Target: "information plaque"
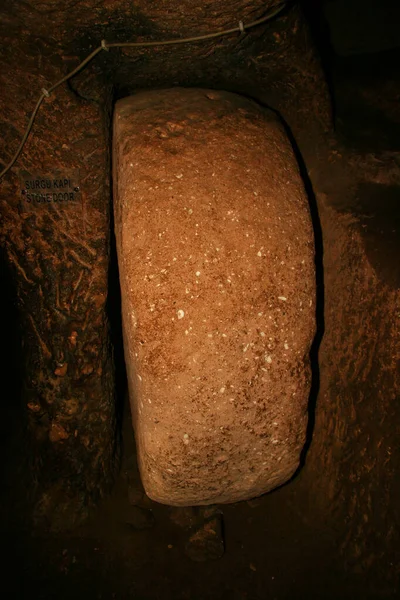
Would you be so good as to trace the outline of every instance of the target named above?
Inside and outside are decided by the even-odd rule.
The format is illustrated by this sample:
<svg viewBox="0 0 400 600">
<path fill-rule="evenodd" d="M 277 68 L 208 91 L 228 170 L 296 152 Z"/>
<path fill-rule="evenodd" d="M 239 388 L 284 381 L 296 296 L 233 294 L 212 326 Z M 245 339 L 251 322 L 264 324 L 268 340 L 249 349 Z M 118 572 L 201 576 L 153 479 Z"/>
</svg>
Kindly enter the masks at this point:
<svg viewBox="0 0 400 600">
<path fill-rule="evenodd" d="M 79 208 L 81 205 L 81 195 L 79 175 L 79 171 L 55 171 L 54 173 L 42 174 L 32 174 L 26 171 L 19 171 L 19 177 L 21 188 L 21 208 L 26 211 L 52 209 L 67 208 Z"/>
</svg>

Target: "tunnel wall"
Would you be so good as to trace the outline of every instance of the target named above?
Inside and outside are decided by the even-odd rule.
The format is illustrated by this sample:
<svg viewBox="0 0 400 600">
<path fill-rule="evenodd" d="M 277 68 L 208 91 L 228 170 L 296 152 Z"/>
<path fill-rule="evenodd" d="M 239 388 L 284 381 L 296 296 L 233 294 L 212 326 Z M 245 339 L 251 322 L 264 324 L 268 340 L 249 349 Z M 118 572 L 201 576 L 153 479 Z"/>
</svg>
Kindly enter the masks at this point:
<svg viewBox="0 0 400 600">
<path fill-rule="evenodd" d="M 106 315 L 110 196 L 109 185 L 109 123 L 106 108 L 110 106 L 109 88 L 100 87 L 98 102 L 84 100 L 65 87 L 45 103 L 36 121 L 34 134 L 29 139 L 18 167 L 1 181 L 1 239 L 13 274 L 24 345 L 20 359 L 23 379 L 23 403 L 28 417 L 32 476 L 28 497 L 36 497 L 35 518 L 50 523 L 56 528 L 70 525 L 83 516 L 111 484 L 115 451 L 113 368 Z M 1 83 L 2 159 L 9 157 L 26 126 L 27 115 L 37 99 L 39 86 L 58 79 L 64 74 L 58 46 L 47 40 L 24 39 L 2 24 Z M 26 180 L 56 179 L 57 185 L 78 170 L 79 202 L 67 207 L 42 202 L 27 210 L 20 207 L 28 197 Z M 19 178 L 19 167 L 32 175 Z"/>
<path fill-rule="evenodd" d="M 400 434 L 399 382 L 399 351 L 400 299 L 397 263 L 392 245 L 394 221 L 390 214 L 382 231 L 382 220 L 372 240 L 366 229 L 374 226 L 365 214 L 365 220 L 349 209 L 337 209 L 331 197 L 321 191 L 317 196 L 323 239 L 324 290 L 324 333 L 319 353 L 320 388 L 315 409 L 315 422 L 311 445 L 300 480 L 309 497 L 309 507 L 338 535 L 340 551 L 348 567 L 377 585 L 380 593 L 389 593 L 396 588 L 399 575 L 399 486 L 397 474 L 400 466 L 398 439 Z M 365 164 L 364 176 L 372 173 L 371 165 Z"/>
</svg>

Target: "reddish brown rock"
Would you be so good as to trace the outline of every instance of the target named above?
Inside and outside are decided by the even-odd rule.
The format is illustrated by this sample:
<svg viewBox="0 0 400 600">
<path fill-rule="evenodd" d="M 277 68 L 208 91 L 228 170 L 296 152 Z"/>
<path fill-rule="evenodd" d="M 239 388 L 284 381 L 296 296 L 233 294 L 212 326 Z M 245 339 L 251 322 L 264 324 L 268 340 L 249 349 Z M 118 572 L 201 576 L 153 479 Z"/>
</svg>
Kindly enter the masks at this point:
<svg viewBox="0 0 400 600">
<path fill-rule="evenodd" d="M 287 481 L 297 468 L 305 436 L 310 379 L 309 352 L 314 333 L 314 244 L 308 202 L 290 144 L 275 116 L 242 97 L 223 92 L 178 89 L 140 93 L 117 103 L 114 120 L 114 196 L 117 245 L 121 285 L 125 349 L 134 424 L 141 473 L 147 494 L 157 501 L 174 505 L 232 502 L 259 495 Z"/>
<path fill-rule="evenodd" d="M 108 290 L 109 235 L 109 193 L 106 108 L 111 104 L 104 88 L 102 105 L 76 97 L 68 88 L 61 88 L 43 103 L 32 132 L 16 165 L 5 175 L 0 184 L 0 245 L 4 247 L 13 276 L 14 291 L 19 307 L 24 350 L 21 354 L 22 402 L 27 411 L 31 483 L 25 485 L 33 497 L 36 520 L 57 529 L 71 527 L 86 517 L 88 506 L 92 506 L 111 488 L 116 462 L 114 368 L 112 363 L 106 306 Z M 37 81 L 56 81 L 64 74 L 54 44 L 41 42 L 46 58 L 39 69 L 34 58 L 36 50 L 14 35 L 13 51 L 4 47 L 0 52 L 2 89 L 0 97 L 2 136 L 0 144 L 2 166 L 10 159 L 27 122 L 27 116 L 37 99 L 37 86 L 25 86 L 24 68 Z M 79 171 L 79 200 L 70 207 L 41 201 L 27 211 L 23 205 L 27 196 L 23 178 L 18 176 L 23 171 L 43 180 Z M 17 78 L 16 64 L 22 65 Z M 8 127 L 4 120 L 9 120 L 13 128 Z"/>
</svg>

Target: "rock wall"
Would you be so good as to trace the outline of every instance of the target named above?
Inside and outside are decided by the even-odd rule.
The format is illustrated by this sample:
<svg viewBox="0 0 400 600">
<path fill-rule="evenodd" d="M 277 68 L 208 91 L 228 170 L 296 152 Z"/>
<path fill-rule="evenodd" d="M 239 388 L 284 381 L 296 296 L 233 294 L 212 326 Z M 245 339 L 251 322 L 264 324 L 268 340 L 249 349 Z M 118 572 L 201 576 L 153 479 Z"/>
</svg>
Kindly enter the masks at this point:
<svg viewBox="0 0 400 600">
<path fill-rule="evenodd" d="M 330 183 L 315 182 L 323 240 L 324 296 L 324 333 L 319 352 L 320 388 L 316 405 L 312 442 L 300 478 L 301 488 L 307 495 L 310 512 L 338 536 L 339 548 L 347 567 L 369 581 L 372 594 L 391 594 L 398 584 L 399 570 L 399 490 L 397 474 L 400 465 L 399 444 L 399 343 L 400 307 L 398 256 L 398 217 L 395 209 L 387 206 L 389 194 L 398 180 L 398 167 L 388 171 L 387 163 L 376 161 L 372 156 L 361 158 L 335 158 L 339 166 L 329 169 L 331 178 L 339 178 L 336 195 L 328 190 Z M 358 210 L 352 194 L 358 194 Z"/>
<path fill-rule="evenodd" d="M 65 207 L 57 203 L 38 203 L 30 210 L 21 209 L 21 203 L 27 199 L 25 178 L 18 178 L 19 169 L 15 168 L 1 181 L 1 240 L 14 275 L 24 342 L 24 404 L 27 410 L 32 441 L 32 465 L 33 481 L 39 483 L 36 501 L 36 518 L 48 517 L 54 527 L 67 526 L 85 514 L 87 506 L 93 504 L 111 485 L 115 448 L 113 369 L 106 314 L 109 243 L 109 139 L 107 109 L 110 105 L 109 88 L 101 89 L 101 103 L 86 101 L 65 87 L 45 102 L 18 166 L 35 178 L 63 178 L 78 170 L 79 202 Z M 26 125 L 26 118 L 37 97 L 38 85 L 61 78 L 63 74 L 58 47 L 43 40 L 22 40 L 4 25 L 1 64 L 1 107 L 3 134 L 1 149 L 2 159 L 9 157 Z M 37 46 L 45 58 L 40 65 L 36 53 Z"/>
</svg>

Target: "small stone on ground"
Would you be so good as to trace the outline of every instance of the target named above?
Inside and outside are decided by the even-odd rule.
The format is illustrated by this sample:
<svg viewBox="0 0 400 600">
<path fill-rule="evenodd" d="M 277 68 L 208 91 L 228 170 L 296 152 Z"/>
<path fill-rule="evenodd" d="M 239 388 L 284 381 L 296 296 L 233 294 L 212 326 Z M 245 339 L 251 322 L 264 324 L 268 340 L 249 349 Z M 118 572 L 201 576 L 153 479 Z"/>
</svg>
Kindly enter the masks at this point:
<svg viewBox="0 0 400 600">
<path fill-rule="evenodd" d="M 202 523 L 190 537 L 185 547 L 185 554 L 192 560 L 198 562 L 202 562 L 210 560 L 216 560 L 222 557 L 224 553 L 223 524 L 223 517 L 221 512 L 215 512 Z"/>
</svg>

